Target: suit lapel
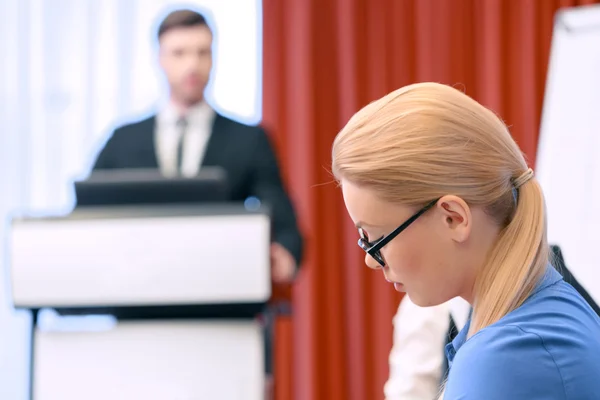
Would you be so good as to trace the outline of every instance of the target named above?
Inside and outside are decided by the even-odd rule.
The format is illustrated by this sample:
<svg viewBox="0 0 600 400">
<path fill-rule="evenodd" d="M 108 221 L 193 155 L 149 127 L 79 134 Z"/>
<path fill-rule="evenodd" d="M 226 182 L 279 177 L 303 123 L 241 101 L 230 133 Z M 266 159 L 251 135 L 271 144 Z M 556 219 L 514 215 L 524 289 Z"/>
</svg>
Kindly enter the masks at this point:
<svg viewBox="0 0 600 400">
<path fill-rule="evenodd" d="M 139 149 L 136 153 L 136 163 L 142 168 L 159 168 L 155 145 L 156 116 L 153 116 L 140 122 L 136 134 L 131 138 L 137 142 L 131 147 Z"/>
<path fill-rule="evenodd" d="M 223 150 L 226 148 L 228 131 L 227 130 L 227 119 L 219 114 L 217 113 L 214 119 L 211 134 L 207 144 L 203 159 L 202 160 L 201 166 L 221 166 L 225 164 L 223 157 L 227 153 Z"/>
</svg>

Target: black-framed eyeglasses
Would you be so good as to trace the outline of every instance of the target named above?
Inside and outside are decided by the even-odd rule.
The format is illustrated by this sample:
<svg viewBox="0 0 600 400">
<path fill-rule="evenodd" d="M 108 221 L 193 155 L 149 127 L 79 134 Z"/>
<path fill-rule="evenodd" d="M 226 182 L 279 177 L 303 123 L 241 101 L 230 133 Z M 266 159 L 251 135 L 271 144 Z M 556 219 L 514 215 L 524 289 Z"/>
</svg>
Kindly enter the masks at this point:
<svg viewBox="0 0 600 400">
<path fill-rule="evenodd" d="M 357 244 L 368 254 L 374 259 L 383 267 L 385 266 L 385 262 L 381 254 L 381 249 L 407 228 L 422 215 L 436 204 L 439 200 L 439 198 L 429 203 L 417 212 L 393 231 L 376 242 L 371 243 L 365 231 L 361 227 L 359 230 L 360 237 Z"/>
</svg>

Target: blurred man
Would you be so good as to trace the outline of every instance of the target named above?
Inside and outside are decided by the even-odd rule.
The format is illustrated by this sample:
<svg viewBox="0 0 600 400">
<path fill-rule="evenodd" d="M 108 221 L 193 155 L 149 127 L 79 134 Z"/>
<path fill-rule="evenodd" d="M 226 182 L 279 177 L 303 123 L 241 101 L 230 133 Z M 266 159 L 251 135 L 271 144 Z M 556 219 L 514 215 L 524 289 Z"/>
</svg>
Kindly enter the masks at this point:
<svg viewBox="0 0 600 400">
<path fill-rule="evenodd" d="M 167 105 L 149 118 L 117 128 L 95 161 L 94 170 L 107 169 L 158 168 L 165 177 L 181 176 L 191 177 L 197 174 L 201 167 L 217 166 L 223 168 L 227 173 L 233 201 L 242 201 L 253 196 L 270 205 L 273 214 L 274 242 L 271 247 L 272 275 L 275 282 L 288 282 L 292 280 L 301 259 L 302 241 L 291 202 L 283 187 L 275 154 L 263 129 L 238 123 L 215 112 L 205 100 L 204 92 L 210 77 L 213 63 L 212 56 L 213 34 L 204 16 L 192 10 L 180 10 L 170 13 L 160 24 L 158 32 L 160 66 L 168 82 L 170 99 Z"/>
</svg>

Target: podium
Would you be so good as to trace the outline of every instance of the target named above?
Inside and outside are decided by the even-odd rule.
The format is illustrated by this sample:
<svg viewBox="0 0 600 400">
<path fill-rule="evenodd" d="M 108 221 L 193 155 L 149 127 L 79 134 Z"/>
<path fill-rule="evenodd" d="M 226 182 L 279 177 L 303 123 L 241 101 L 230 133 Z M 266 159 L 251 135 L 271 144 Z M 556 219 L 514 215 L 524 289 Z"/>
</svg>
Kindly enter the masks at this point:
<svg viewBox="0 0 600 400">
<path fill-rule="evenodd" d="M 225 399 L 263 400 L 264 396 L 264 341 L 262 327 L 255 317 L 265 306 L 271 295 L 269 246 L 271 226 L 268 210 L 258 208 L 251 211 L 239 204 L 191 204 L 118 205 L 77 208 L 68 216 L 48 218 L 20 218 L 12 221 L 9 245 L 13 300 L 15 307 L 34 311 L 50 308 L 64 314 L 92 315 L 97 314 L 115 316 L 114 323 L 79 329 L 43 329 L 35 322 L 32 335 L 32 361 L 31 396 L 36 400 Z"/>
</svg>

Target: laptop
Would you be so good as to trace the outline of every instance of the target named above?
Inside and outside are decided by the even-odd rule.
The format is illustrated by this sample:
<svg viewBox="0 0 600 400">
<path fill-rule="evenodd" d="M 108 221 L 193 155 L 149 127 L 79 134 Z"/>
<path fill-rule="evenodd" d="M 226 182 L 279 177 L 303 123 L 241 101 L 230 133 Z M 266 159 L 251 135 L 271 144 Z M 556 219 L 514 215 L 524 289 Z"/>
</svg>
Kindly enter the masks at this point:
<svg viewBox="0 0 600 400">
<path fill-rule="evenodd" d="M 220 167 L 207 167 L 201 169 L 197 175 L 190 178 L 182 177 L 166 178 L 156 169 L 130 169 L 100 170 L 92 172 L 88 179 L 75 182 L 76 207 L 103 206 L 145 205 L 162 204 L 217 203 L 230 201 L 230 191 L 226 172 Z"/>
</svg>

